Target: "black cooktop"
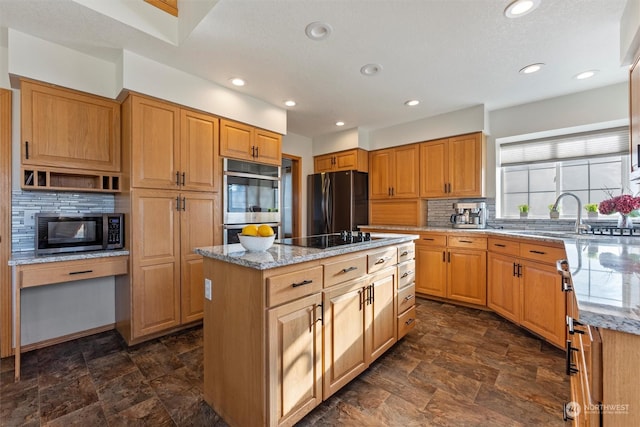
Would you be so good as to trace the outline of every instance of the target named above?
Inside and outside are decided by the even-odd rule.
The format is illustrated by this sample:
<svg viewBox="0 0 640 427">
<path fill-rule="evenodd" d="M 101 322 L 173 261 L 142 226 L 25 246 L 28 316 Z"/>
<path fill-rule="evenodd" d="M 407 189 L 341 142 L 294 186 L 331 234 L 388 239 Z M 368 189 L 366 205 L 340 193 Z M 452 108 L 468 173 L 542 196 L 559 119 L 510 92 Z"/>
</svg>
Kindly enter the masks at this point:
<svg viewBox="0 0 640 427">
<path fill-rule="evenodd" d="M 334 247 L 370 241 L 380 239 L 377 237 L 372 237 L 370 233 L 354 232 L 343 232 L 331 234 L 317 235 L 295 238 L 287 238 L 279 239 L 277 243 L 288 245 L 298 246 L 323 249 Z"/>
</svg>

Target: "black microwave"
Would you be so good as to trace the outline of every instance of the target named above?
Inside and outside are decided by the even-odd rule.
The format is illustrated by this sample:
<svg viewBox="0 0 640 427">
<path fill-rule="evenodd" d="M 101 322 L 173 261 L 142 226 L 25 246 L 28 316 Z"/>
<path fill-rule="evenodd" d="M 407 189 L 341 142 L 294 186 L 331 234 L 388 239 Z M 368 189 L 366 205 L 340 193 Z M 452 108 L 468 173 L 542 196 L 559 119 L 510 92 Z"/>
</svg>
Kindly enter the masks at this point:
<svg viewBox="0 0 640 427">
<path fill-rule="evenodd" d="M 124 247 L 124 215 L 119 213 L 91 213 L 69 214 L 47 213 L 35 213 L 35 255 L 57 254 L 61 253 L 120 249 Z"/>
</svg>

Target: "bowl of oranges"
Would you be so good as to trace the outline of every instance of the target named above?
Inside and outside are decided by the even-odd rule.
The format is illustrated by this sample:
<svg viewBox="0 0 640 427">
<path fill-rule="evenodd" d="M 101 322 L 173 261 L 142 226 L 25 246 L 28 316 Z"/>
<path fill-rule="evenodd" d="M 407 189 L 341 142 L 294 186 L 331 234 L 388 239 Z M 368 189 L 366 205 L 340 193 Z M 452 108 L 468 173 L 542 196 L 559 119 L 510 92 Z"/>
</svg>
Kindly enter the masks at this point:
<svg viewBox="0 0 640 427">
<path fill-rule="evenodd" d="M 238 236 L 241 244 L 247 251 L 256 252 L 263 252 L 270 248 L 273 244 L 276 236 L 273 228 L 266 224 L 258 225 L 251 224 L 244 227 Z"/>
</svg>

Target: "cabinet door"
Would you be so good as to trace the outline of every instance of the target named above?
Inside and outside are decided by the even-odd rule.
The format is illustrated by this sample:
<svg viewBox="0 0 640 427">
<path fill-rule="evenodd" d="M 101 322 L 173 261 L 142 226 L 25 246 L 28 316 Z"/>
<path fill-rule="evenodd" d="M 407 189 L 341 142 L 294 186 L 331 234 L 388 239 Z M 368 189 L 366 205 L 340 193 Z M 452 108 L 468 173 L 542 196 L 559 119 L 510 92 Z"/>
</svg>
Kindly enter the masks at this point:
<svg viewBox="0 0 640 427">
<path fill-rule="evenodd" d="M 416 292 L 442 297 L 446 297 L 447 266 L 446 262 L 446 251 L 444 247 L 435 247 L 416 244 Z"/>
<path fill-rule="evenodd" d="M 180 115 L 178 108 L 170 104 L 137 96 L 132 97 L 131 143 L 132 161 L 133 166 L 131 176 L 132 186 L 141 188 L 177 189 L 180 159 L 179 122 Z"/>
<path fill-rule="evenodd" d="M 365 317 L 366 309 L 365 302 L 367 281 L 359 280 L 323 292 L 324 317 L 325 321 L 324 330 L 324 362 L 325 368 L 323 390 L 323 400 L 327 398 L 366 369 L 370 355 L 367 350 L 366 343 Z"/>
<path fill-rule="evenodd" d="M 219 205 L 216 194 L 193 192 L 195 193 L 182 193 L 183 209 L 180 214 L 181 268 L 181 322 L 185 323 L 201 319 L 203 316 L 204 290 L 203 257 L 193 252 L 193 248 L 200 247 L 213 246 L 217 240 L 215 236 L 217 229 L 214 225 L 214 221 L 216 210 Z"/>
<path fill-rule="evenodd" d="M 561 289 L 560 278 L 554 265 L 548 265 L 524 260 L 521 264 L 522 268 L 521 288 L 522 298 L 521 325 L 538 334 L 557 346 L 561 347 L 565 345 L 566 330 L 565 325 L 566 309 L 565 294 Z"/>
<path fill-rule="evenodd" d="M 187 110 L 181 110 L 181 122 L 180 131 L 181 141 L 180 170 L 181 188 L 187 190 L 206 191 L 210 192 L 218 190 L 219 163 L 218 158 L 218 119 L 212 116 Z"/>
<path fill-rule="evenodd" d="M 389 198 L 391 193 L 391 188 L 393 185 L 393 178 L 394 154 L 392 149 L 387 149 L 370 152 L 369 163 L 370 164 L 369 185 L 370 189 L 369 196 L 370 199 L 382 199 Z"/>
<path fill-rule="evenodd" d="M 447 255 L 448 261 L 448 278 L 447 297 L 451 299 L 479 305 L 486 305 L 486 251 L 451 249 Z"/>
<path fill-rule="evenodd" d="M 355 149 L 353 150 L 345 151 L 343 152 L 335 153 L 334 158 L 335 169 L 341 171 L 346 170 L 360 170 L 358 161 L 360 155 L 367 155 L 365 154 L 360 154 L 359 150 Z"/>
<path fill-rule="evenodd" d="M 439 140 L 431 141 L 420 144 L 420 197 L 442 197 L 447 193 L 448 173 L 447 139 Z"/>
<path fill-rule="evenodd" d="M 244 160 L 254 160 L 253 154 L 254 152 L 254 133 L 253 127 L 239 123 L 226 120 L 220 120 L 220 156 Z"/>
<path fill-rule="evenodd" d="M 395 300 L 395 291 L 396 287 L 397 271 L 396 267 L 392 267 L 384 270 L 372 277 L 370 283 L 368 290 L 368 306 L 369 316 L 367 323 L 366 331 L 369 336 L 368 342 L 370 342 L 370 354 L 369 363 L 381 355 L 395 343 L 397 338 L 397 314 Z"/>
<path fill-rule="evenodd" d="M 22 165 L 48 166 L 119 172 L 121 167 L 120 148 L 120 106 L 118 102 L 80 92 L 22 80 L 21 85 L 21 115 Z"/>
<path fill-rule="evenodd" d="M 392 197 L 397 198 L 415 198 L 419 196 L 419 170 L 420 166 L 419 147 L 418 143 L 417 144 L 401 147 L 394 149 L 394 163 L 393 167 L 394 175 L 394 179 L 392 187 Z"/>
<path fill-rule="evenodd" d="M 322 402 L 322 337 L 321 312 L 322 295 L 318 293 L 275 308 L 268 311 L 268 371 L 271 377 L 269 382 L 269 425 L 292 425 Z"/>
<path fill-rule="evenodd" d="M 480 134 L 475 134 L 451 138 L 449 139 L 448 156 L 448 167 L 451 195 L 459 197 L 482 196 L 483 190 L 483 174 L 484 176 L 483 163 L 482 140 Z"/>
<path fill-rule="evenodd" d="M 334 154 L 327 154 L 329 155 L 315 156 L 314 159 L 314 173 L 319 173 L 332 171 L 334 168 Z"/>
<path fill-rule="evenodd" d="M 517 275 L 517 266 L 516 259 L 512 257 L 489 252 L 488 259 L 487 288 L 487 306 L 516 324 L 520 322 L 520 281 Z"/>
<path fill-rule="evenodd" d="M 132 240 L 132 300 L 131 304 L 133 313 L 132 328 L 133 340 L 180 325 L 180 215 L 176 207 L 177 192 L 144 190 L 133 190 L 132 195 Z"/>
<path fill-rule="evenodd" d="M 255 145 L 256 149 L 255 154 L 255 160 L 261 163 L 271 164 L 273 165 L 280 166 L 282 161 L 281 140 L 281 135 L 260 129 L 255 129 Z"/>
</svg>

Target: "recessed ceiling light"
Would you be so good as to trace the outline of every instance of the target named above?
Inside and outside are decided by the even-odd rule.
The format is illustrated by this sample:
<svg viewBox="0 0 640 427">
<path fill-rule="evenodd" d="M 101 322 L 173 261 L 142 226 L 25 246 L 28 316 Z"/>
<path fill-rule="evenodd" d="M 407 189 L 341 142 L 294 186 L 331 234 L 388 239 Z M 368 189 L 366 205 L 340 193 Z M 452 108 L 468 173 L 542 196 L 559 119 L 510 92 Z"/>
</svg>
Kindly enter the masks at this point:
<svg viewBox="0 0 640 427">
<path fill-rule="evenodd" d="M 343 126 L 346 124 L 342 121 L 338 121 L 334 124 L 337 126 Z"/>
<path fill-rule="evenodd" d="M 574 76 L 574 79 L 581 80 L 590 78 L 594 76 L 597 72 L 597 70 L 589 70 L 580 73 Z"/>
<path fill-rule="evenodd" d="M 368 76 L 372 76 L 381 72 L 383 67 L 379 64 L 371 63 L 372 64 L 367 64 L 361 67 L 360 71 L 362 75 Z"/>
<path fill-rule="evenodd" d="M 284 101 L 285 106 L 290 107 L 294 107 L 296 104 L 296 102 L 292 100 L 288 100 Z"/>
<path fill-rule="evenodd" d="M 542 63 L 534 63 L 536 64 L 531 64 L 519 70 L 519 73 L 524 74 L 531 74 L 540 71 L 540 69 L 546 64 Z"/>
<path fill-rule="evenodd" d="M 332 28 L 329 24 L 321 22 L 312 22 L 306 26 L 305 31 L 306 34 L 309 39 L 317 41 L 322 40 L 328 37 L 332 33 Z"/>
<path fill-rule="evenodd" d="M 245 85 L 245 81 L 243 79 L 239 78 L 234 78 L 230 79 L 231 83 L 235 86 L 239 86 L 240 87 Z"/>
<path fill-rule="evenodd" d="M 405 106 L 413 107 L 411 106 L 416 106 L 421 102 L 418 100 L 409 100 L 404 103 Z"/>
<path fill-rule="evenodd" d="M 514 18 L 521 17 L 531 12 L 537 8 L 540 4 L 540 0 L 515 0 L 507 6 L 504 12 L 505 16 L 509 18 Z"/>
</svg>

